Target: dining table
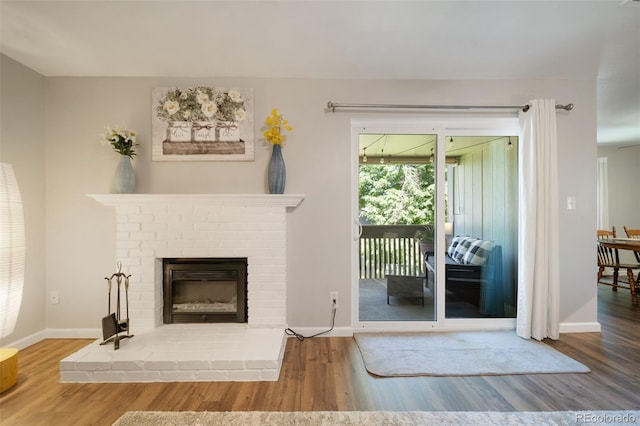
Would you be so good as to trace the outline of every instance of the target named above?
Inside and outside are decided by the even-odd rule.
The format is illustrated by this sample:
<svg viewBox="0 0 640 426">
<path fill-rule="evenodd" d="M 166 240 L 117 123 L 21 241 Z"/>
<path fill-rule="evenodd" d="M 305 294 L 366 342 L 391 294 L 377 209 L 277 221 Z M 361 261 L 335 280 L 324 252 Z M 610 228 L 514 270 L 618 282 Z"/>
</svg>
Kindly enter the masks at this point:
<svg viewBox="0 0 640 426">
<path fill-rule="evenodd" d="M 640 254 L 640 239 L 626 238 L 606 238 L 604 239 L 598 239 L 598 244 L 604 247 L 620 250 L 629 250 Z M 626 268 L 629 281 L 630 291 L 631 293 L 632 305 L 638 306 L 638 301 L 637 288 L 638 284 L 635 279 L 632 268 Z M 638 265 L 639 269 L 640 265 Z"/>
</svg>

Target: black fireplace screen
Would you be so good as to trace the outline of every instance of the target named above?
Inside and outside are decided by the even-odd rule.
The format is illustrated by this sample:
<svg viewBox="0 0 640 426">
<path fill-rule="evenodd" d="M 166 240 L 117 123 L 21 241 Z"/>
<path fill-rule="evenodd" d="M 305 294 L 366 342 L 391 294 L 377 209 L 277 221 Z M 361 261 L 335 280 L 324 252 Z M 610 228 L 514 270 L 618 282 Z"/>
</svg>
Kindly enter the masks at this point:
<svg viewBox="0 0 640 426">
<path fill-rule="evenodd" d="M 163 260 L 164 278 L 164 302 L 163 317 L 164 323 L 236 322 L 247 322 L 247 258 L 167 258 Z"/>
</svg>

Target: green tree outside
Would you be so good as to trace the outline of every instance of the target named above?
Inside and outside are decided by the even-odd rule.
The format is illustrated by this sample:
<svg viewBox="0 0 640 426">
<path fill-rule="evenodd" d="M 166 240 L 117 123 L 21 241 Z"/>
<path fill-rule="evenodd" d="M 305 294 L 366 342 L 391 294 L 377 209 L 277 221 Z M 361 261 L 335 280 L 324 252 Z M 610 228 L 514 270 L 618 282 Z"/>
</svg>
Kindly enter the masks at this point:
<svg viewBox="0 0 640 426">
<path fill-rule="evenodd" d="M 435 189 L 433 165 L 428 163 L 426 164 L 396 164 L 374 165 L 360 165 L 359 172 L 359 203 L 361 220 L 366 223 L 378 225 L 407 224 L 429 224 L 434 223 L 435 198 Z"/>
</svg>

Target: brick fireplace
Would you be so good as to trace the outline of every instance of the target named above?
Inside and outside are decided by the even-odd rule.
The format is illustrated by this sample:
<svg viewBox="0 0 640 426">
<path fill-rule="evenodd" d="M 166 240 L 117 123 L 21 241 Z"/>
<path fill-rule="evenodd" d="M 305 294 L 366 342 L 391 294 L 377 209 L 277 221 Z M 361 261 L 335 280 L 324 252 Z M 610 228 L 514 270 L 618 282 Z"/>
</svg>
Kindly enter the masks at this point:
<svg viewBox="0 0 640 426">
<path fill-rule="evenodd" d="M 123 269 L 132 275 L 130 282 L 130 316 L 132 324 L 139 329 L 150 329 L 160 326 L 163 322 L 162 309 L 163 305 L 162 260 L 168 258 L 246 258 L 248 270 L 248 324 L 252 326 L 286 326 L 286 222 L 287 208 L 297 207 L 304 197 L 297 195 L 273 195 L 107 194 L 90 196 L 106 206 L 115 206 L 116 220 L 116 259 L 122 261 Z"/>
<path fill-rule="evenodd" d="M 122 342 L 119 350 L 115 351 L 112 345 L 99 346 L 98 341 L 60 361 L 61 382 L 121 382 L 247 380 L 277 380 L 286 341 L 284 333 L 287 323 L 287 214 L 303 201 L 303 195 L 145 194 L 102 194 L 89 196 L 105 206 L 115 207 L 116 223 L 116 259 L 122 262 L 123 271 L 131 275 L 129 291 L 129 316 L 133 337 Z M 243 324 L 163 324 L 163 259 L 229 258 L 246 259 L 246 299 L 247 322 Z"/>
</svg>

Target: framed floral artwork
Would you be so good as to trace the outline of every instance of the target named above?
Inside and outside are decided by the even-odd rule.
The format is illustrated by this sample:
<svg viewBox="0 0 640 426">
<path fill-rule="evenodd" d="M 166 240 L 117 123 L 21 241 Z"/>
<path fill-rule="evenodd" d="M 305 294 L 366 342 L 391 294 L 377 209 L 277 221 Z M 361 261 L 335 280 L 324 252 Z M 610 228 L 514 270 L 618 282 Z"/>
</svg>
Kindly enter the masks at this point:
<svg viewBox="0 0 640 426">
<path fill-rule="evenodd" d="M 254 161 L 253 102 L 253 89 L 223 88 L 209 86 L 195 87 L 155 87 L 152 92 L 152 160 L 158 161 Z"/>
</svg>

